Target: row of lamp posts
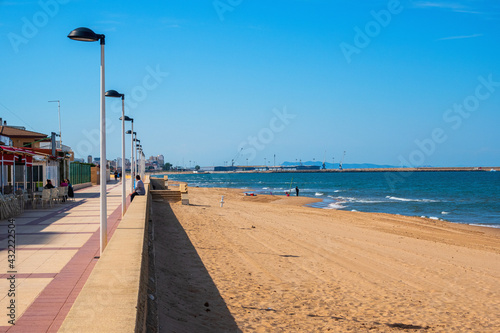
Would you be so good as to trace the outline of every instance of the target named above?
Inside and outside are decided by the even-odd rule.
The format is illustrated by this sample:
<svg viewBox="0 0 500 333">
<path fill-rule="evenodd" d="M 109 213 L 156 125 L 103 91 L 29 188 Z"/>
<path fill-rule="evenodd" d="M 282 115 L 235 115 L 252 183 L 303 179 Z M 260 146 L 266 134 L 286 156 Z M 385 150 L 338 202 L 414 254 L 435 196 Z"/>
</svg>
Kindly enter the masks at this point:
<svg viewBox="0 0 500 333">
<path fill-rule="evenodd" d="M 130 121 L 132 125 L 132 129 L 126 132 L 131 135 L 131 192 L 134 192 L 134 187 L 135 175 L 139 172 L 144 176 L 144 154 L 142 150 L 142 146 L 137 138 L 137 133 L 133 131 L 133 119 L 124 115 L 124 99 L 125 95 L 119 93 L 115 90 L 109 90 L 105 92 L 104 48 L 105 42 L 105 35 L 96 33 L 89 28 L 80 27 L 70 32 L 68 37 L 73 40 L 89 42 L 100 41 L 101 48 L 100 83 L 100 153 L 101 165 L 107 161 L 106 156 L 106 140 L 105 107 L 105 97 L 122 98 L 122 115 L 120 119 L 122 123 L 122 217 L 125 213 L 126 205 L 126 184 L 124 176 L 125 175 L 125 121 Z M 102 255 L 107 243 L 107 207 L 106 184 L 106 173 L 101 170 L 100 175 L 100 254 Z M 140 152 L 141 169 L 138 168 L 137 161 Z"/>
</svg>

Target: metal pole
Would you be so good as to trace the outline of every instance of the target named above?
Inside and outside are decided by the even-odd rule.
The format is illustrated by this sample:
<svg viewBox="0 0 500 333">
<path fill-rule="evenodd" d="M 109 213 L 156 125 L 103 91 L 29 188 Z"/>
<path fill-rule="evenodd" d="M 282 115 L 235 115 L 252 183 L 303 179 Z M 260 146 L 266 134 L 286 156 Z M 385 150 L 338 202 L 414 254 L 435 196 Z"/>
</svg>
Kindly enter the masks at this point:
<svg viewBox="0 0 500 333">
<path fill-rule="evenodd" d="M 58 99 L 58 107 L 59 123 L 59 128 L 60 144 L 60 148 L 62 151 L 62 144 L 61 127 L 61 119 L 60 106 L 60 102 Z"/>
<path fill-rule="evenodd" d="M 100 126 L 100 156 L 101 160 L 100 177 L 100 254 L 102 255 L 107 244 L 107 216 L 106 183 L 107 174 L 106 169 L 107 160 L 106 157 L 106 133 L 105 110 L 105 58 L 104 47 L 105 43 L 104 36 L 100 39 L 101 49 L 100 84 L 101 82 L 100 93 L 101 100 L 100 115 L 101 119 Z"/>
<path fill-rule="evenodd" d="M 124 95 L 122 95 L 122 164 L 121 162 L 122 166 L 121 165 L 122 171 L 122 178 L 121 176 L 122 184 L 122 216 L 125 214 L 126 210 L 126 180 L 124 179 L 125 169 L 125 125 L 124 104 Z"/>
<path fill-rule="evenodd" d="M 13 191 L 14 194 L 15 192 L 15 184 L 16 186 L 15 177 L 15 169 L 16 163 L 15 165 L 16 155 L 14 154 L 12 170 L 12 181 L 13 187 L 12 185 Z"/>
<path fill-rule="evenodd" d="M 59 126 L 60 148 L 61 150 L 62 148 L 62 143 L 61 126 L 61 122 L 60 105 L 60 100 L 59 100 L 48 101 L 50 102 L 57 102 L 58 104 L 58 112 Z"/>
<path fill-rule="evenodd" d="M 141 178 L 144 179 L 145 175 L 145 155 L 143 151 L 141 154 L 142 158 L 141 167 Z"/>
<path fill-rule="evenodd" d="M 25 162 L 23 170 L 24 172 L 23 178 L 24 176 L 23 183 L 24 190 L 27 194 L 27 175 L 28 177 L 27 170 L 27 159 L 25 154 Z"/>
<path fill-rule="evenodd" d="M 134 149 L 134 143 L 133 120 L 132 120 L 131 139 L 131 193 L 133 193 L 134 189 Z"/>
<path fill-rule="evenodd" d="M 138 159 L 137 144 L 137 134 L 135 134 L 134 143 L 134 174 L 137 175 L 138 173 Z M 135 187 L 135 177 L 134 179 L 134 189 Z"/>
</svg>

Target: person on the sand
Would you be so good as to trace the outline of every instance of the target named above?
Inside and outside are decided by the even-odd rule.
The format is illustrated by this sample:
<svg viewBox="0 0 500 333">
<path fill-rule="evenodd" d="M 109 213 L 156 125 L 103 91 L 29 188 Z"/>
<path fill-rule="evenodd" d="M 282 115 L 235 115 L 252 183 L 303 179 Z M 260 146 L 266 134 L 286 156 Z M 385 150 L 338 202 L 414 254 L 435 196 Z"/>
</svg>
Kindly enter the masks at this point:
<svg viewBox="0 0 500 333">
<path fill-rule="evenodd" d="M 296 191 L 296 196 L 299 196 L 299 189 L 297 185 L 295 189 Z"/>
</svg>

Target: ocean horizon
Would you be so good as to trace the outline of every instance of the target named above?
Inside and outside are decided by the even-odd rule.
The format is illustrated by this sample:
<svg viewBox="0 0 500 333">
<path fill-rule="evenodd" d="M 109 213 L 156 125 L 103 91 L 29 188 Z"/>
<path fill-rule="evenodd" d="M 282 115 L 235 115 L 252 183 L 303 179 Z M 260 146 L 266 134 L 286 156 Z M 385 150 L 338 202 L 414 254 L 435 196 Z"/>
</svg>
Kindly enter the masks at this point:
<svg viewBox="0 0 500 333">
<path fill-rule="evenodd" d="M 456 172 L 414 172 L 410 173 L 386 172 L 342 173 L 214 173 L 192 174 L 169 174 L 169 179 L 187 182 L 190 187 L 216 187 L 239 188 L 258 195 L 284 195 L 291 190 L 290 195 L 295 195 L 295 187 L 299 187 L 299 195 L 322 200 L 309 206 L 321 209 L 331 209 L 383 213 L 421 217 L 458 223 L 500 228 L 500 172 Z"/>
</svg>

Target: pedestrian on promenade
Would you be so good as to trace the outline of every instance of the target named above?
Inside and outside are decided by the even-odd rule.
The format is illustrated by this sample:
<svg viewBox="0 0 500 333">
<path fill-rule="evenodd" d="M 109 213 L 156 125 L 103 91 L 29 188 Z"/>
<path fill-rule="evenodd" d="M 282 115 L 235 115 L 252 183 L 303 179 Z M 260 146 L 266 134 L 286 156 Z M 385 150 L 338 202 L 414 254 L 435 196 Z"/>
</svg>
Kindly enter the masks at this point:
<svg viewBox="0 0 500 333">
<path fill-rule="evenodd" d="M 132 202 L 135 196 L 138 195 L 145 195 L 145 189 L 144 184 L 140 178 L 140 175 L 137 175 L 136 178 L 136 187 L 134 193 L 131 194 L 131 202 Z"/>
<path fill-rule="evenodd" d="M 74 190 L 72 184 L 71 184 L 69 179 L 66 180 L 66 181 L 68 185 L 68 197 L 70 198 L 74 198 Z"/>
</svg>

